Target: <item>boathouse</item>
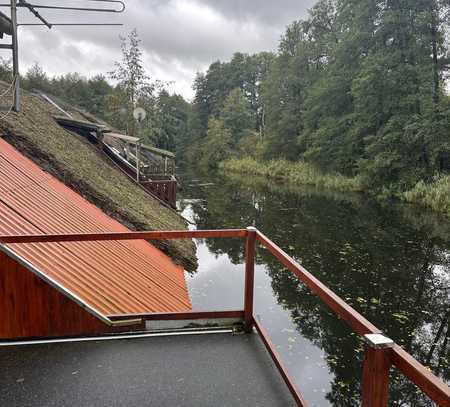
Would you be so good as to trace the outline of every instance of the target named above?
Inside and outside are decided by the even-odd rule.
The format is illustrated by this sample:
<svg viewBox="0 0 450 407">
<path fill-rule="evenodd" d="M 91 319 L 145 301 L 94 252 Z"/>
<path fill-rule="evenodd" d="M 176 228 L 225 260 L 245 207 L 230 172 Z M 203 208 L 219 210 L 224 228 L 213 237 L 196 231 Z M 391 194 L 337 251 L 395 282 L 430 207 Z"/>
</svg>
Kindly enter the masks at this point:
<svg viewBox="0 0 450 407">
<path fill-rule="evenodd" d="M 103 241 L 15 244 L 0 245 L 0 339 L 58 337 L 100 334 L 126 330 L 141 330 L 143 326 L 141 320 L 131 319 L 111 320 L 108 315 L 189 311 L 191 306 L 182 267 L 175 265 L 170 258 L 152 245 L 142 240 L 127 241 Z M 21 154 L 0 137 L 0 235 L 93 233 L 106 232 L 129 232 L 126 227 L 109 217 L 105 213 Z"/>
</svg>

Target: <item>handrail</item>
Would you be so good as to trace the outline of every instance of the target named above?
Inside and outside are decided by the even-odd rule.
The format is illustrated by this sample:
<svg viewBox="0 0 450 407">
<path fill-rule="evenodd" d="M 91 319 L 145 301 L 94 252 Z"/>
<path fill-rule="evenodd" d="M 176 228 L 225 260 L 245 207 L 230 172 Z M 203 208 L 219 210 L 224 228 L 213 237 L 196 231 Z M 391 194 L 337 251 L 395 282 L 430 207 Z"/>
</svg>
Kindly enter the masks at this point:
<svg viewBox="0 0 450 407">
<path fill-rule="evenodd" d="M 177 314 L 139 314 L 140 318 L 150 320 L 159 319 L 181 319 L 189 317 L 196 319 L 206 317 L 216 318 L 225 317 L 243 317 L 248 325 L 248 317 L 251 313 L 253 305 L 253 288 L 249 285 L 253 283 L 255 252 L 252 247 L 255 243 L 255 238 L 261 244 L 314 293 L 333 310 L 336 315 L 345 321 L 359 334 L 363 336 L 367 334 L 378 334 L 382 332 L 304 268 L 266 236 L 254 228 L 241 229 L 176 231 L 122 232 L 110 233 L 56 234 L 18 235 L 0 236 L 0 244 L 17 244 L 63 242 L 113 241 L 132 240 L 149 240 L 207 238 L 247 238 L 246 257 L 246 288 L 245 309 L 241 311 L 194 312 Z M 435 402 L 442 406 L 450 407 L 450 388 L 440 379 L 398 345 L 392 348 L 378 349 L 383 355 Z M 302 397 L 293 384 L 272 345 L 263 334 L 261 326 L 254 318 L 251 323 L 263 337 L 270 353 L 299 405 L 306 405 Z M 384 399 L 380 398 L 375 401 L 363 402 L 363 407 L 370 406 L 377 407 L 386 406 Z M 122 319 L 125 315 L 109 315 L 110 320 Z M 372 386 L 377 377 L 371 377 L 370 385 L 363 382 L 363 387 Z M 377 374 L 386 373 L 374 371 L 373 376 Z M 136 315 L 126 315 L 126 317 L 136 317 Z"/>
<path fill-rule="evenodd" d="M 258 241 L 264 246 L 288 269 L 294 274 L 329 306 L 337 315 L 348 323 L 358 334 L 363 335 L 370 333 L 378 333 L 382 332 L 350 306 L 331 290 L 322 283 L 273 242 L 258 230 L 257 235 Z"/>
<path fill-rule="evenodd" d="M 427 368 L 420 363 L 411 355 L 398 345 L 395 345 L 391 352 L 391 362 L 406 376 L 414 383 L 435 402 L 440 406 L 450 406 L 450 388 Z"/>
<path fill-rule="evenodd" d="M 264 246 L 288 269 L 294 274 L 329 306 L 338 316 L 344 320 L 360 335 L 381 333 L 382 332 L 317 279 L 262 233 L 258 231 L 257 236 L 258 241 Z M 399 346 L 395 344 L 392 349 L 386 349 L 390 361 L 406 376 L 434 401 L 440 406 L 450 406 L 450 389 L 447 385 L 413 357 Z M 374 403 L 369 405 L 378 406 L 379 404 Z"/>
<path fill-rule="evenodd" d="M 162 240 L 202 238 L 242 238 L 247 236 L 247 231 L 244 229 L 229 229 L 225 230 L 203 230 L 181 231 L 158 231 L 136 232 L 121 232 L 99 233 L 65 234 L 45 234 L 0 236 L 0 244 L 17 244 L 61 242 L 78 242 L 101 241 L 147 240 Z"/>
</svg>

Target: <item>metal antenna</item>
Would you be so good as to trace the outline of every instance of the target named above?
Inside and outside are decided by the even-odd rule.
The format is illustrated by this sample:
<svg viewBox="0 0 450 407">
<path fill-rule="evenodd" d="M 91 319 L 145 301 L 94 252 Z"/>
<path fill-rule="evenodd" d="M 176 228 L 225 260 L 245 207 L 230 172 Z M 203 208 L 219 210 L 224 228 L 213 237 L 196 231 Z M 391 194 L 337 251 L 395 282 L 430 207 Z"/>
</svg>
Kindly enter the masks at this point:
<svg viewBox="0 0 450 407">
<path fill-rule="evenodd" d="M 11 18 L 0 12 L 0 39 L 5 34 L 11 36 L 12 40 L 11 44 L 0 44 L 0 49 L 8 49 L 12 51 L 13 57 L 13 74 L 14 96 L 14 103 L 13 110 L 20 113 L 21 107 L 20 80 L 19 65 L 19 60 L 18 37 L 17 32 L 18 26 L 45 26 L 50 29 L 54 26 L 120 26 L 124 24 L 110 23 L 50 23 L 35 9 L 54 10 L 76 11 L 91 12 L 116 13 L 124 13 L 126 6 L 123 0 L 83 0 L 89 2 L 118 5 L 118 8 L 78 7 L 70 7 L 47 5 L 32 4 L 24 0 L 10 0 L 10 4 L 0 4 L 0 7 L 6 7 L 10 8 Z M 27 8 L 42 23 L 25 23 L 19 24 L 17 20 L 17 8 Z"/>
<path fill-rule="evenodd" d="M 28 8 L 28 9 L 31 13 L 35 15 L 35 17 L 42 21 L 44 25 L 46 25 L 50 30 L 52 27 L 52 25 L 45 20 L 35 9 L 32 5 L 28 3 L 24 0 L 19 0 L 19 2 L 17 5 L 17 6 L 24 7 Z"/>
<path fill-rule="evenodd" d="M 20 112 L 21 108 L 20 78 L 19 69 L 18 39 L 17 32 L 17 0 L 11 0 L 11 10 L 12 32 L 12 41 L 13 65 L 14 96 L 14 111 Z"/>
</svg>

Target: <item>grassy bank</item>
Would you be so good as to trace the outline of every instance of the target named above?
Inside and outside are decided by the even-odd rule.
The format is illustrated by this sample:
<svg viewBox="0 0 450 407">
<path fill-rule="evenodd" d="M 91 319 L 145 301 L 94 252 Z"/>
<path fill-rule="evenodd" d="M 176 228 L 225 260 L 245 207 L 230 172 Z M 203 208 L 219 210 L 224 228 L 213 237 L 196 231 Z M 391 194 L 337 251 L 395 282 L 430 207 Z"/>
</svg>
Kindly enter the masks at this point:
<svg viewBox="0 0 450 407">
<path fill-rule="evenodd" d="M 302 162 L 291 162 L 283 160 L 274 160 L 267 162 L 259 162 L 251 158 L 246 158 L 242 159 L 231 159 L 222 163 L 222 168 L 225 172 L 260 176 L 284 181 L 293 185 L 307 185 L 336 190 L 343 191 L 362 192 L 363 188 L 358 178 L 351 178 L 338 174 L 327 174 L 323 173 L 308 163 Z"/>
<path fill-rule="evenodd" d="M 428 184 L 422 181 L 418 182 L 413 189 L 402 194 L 401 199 L 407 202 L 420 205 L 426 207 L 428 207 L 436 211 L 444 214 L 450 217 L 450 176 L 440 176 L 435 178 L 433 182 Z"/>
<path fill-rule="evenodd" d="M 346 177 L 340 174 L 334 174 L 324 173 L 308 163 L 302 162 L 290 162 L 283 160 L 274 160 L 267 162 L 259 162 L 252 158 L 245 158 L 243 159 L 231 159 L 222 163 L 222 168 L 225 173 L 243 174 L 259 176 L 275 180 L 282 180 L 288 185 L 292 186 L 299 185 L 306 185 L 344 192 L 364 192 L 364 187 L 359 179 Z M 427 183 L 420 181 L 413 189 L 399 194 L 398 198 L 402 201 L 409 203 L 426 207 L 450 217 L 450 176 L 440 176 L 435 178 L 432 183 Z"/>
</svg>

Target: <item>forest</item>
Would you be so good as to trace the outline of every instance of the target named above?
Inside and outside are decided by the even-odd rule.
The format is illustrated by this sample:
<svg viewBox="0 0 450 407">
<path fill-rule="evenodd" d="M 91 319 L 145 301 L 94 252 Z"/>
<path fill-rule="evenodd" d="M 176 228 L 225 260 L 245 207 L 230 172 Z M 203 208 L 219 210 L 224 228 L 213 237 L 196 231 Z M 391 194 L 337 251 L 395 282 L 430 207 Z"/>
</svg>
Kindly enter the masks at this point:
<svg viewBox="0 0 450 407">
<path fill-rule="evenodd" d="M 292 22 L 281 37 L 277 51 L 254 54 L 235 53 L 230 61 L 215 61 L 204 73 L 198 73 L 193 84 L 195 95 L 191 102 L 168 92 L 165 84 L 146 76 L 139 39 L 136 30 L 122 39 L 122 58 L 110 73 L 88 79 L 76 73 L 51 78 L 36 64 L 25 75 L 22 85 L 28 90 L 40 89 L 86 109 L 119 129 L 133 134 L 136 130 L 128 107 L 140 104 L 150 113 L 141 130 L 141 136 L 158 147 L 176 151 L 179 163 L 201 166 L 207 171 L 217 170 L 270 177 L 292 183 L 313 185 L 350 191 L 362 191 L 383 198 L 395 198 L 424 205 L 450 215 L 450 0 L 319 0 L 305 19 Z M 10 73 L 9 61 L 1 60 L 0 79 L 8 80 Z"/>
<path fill-rule="evenodd" d="M 291 23 L 282 37 L 276 54 L 235 55 L 230 62 L 212 64 L 206 74 L 199 74 L 194 85 L 196 91 L 190 128 L 190 140 L 186 156 L 190 160 L 200 157 L 204 164 L 215 166 L 224 159 L 237 158 L 225 163 L 225 169 L 295 180 L 310 183 L 342 185 L 343 189 L 361 189 L 378 196 L 395 197 L 424 204 L 450 214 L 450 101 L 448 89 L 450 5 L 448 1 L 417 1 L 399 0 L 387 1 L 321 0 L 311 9 L 308 19 Z"/>
</svg>

